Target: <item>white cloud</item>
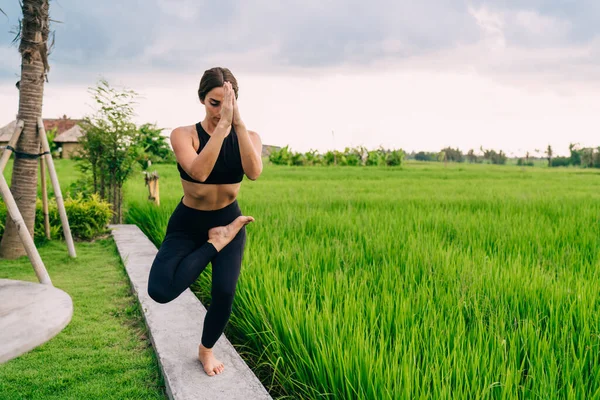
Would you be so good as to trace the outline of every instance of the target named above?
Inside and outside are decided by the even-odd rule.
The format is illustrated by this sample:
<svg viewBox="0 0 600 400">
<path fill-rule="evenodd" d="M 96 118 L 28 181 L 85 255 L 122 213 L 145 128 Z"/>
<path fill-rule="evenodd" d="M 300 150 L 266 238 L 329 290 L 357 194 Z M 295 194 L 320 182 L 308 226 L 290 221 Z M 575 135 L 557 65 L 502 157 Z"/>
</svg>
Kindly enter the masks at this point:
<svg viewBox="0 0 600 400">
<path fill-rule="evenodd" d="M 506 40 L 504 34 L 504 19 L 503 14 L 489 10 L 487 7 L 481 7 L 477 9 L 470 7 L 468 10 L 469 14 L 475 19 L 482 32 L 483 38 L 486 42 L 493 46 L 506 47 Z"/>
<path fill-rule="evenodd" d="M 543 15 L 534 10 L 522 9 L 498 9 L 484 5 L 477 7 L 469 7 L 468 12 L 475 20 L 480 28 L 483 39 L 489 44 L 504 48 L 508 46 L 527 47 L 553 47 L 567 45 L 572 25 L 570 21 L 553 16 Z"/>
<path fill-rule="evenodd" d="M 513 16 L 515 24 L 530 34 L 534 35 L 539 38 L 544 40 L 553 39 L 562 39 L 567 36 L 571 28 L 571 22 L 550 16 L 544 16 L 535 11 L 529 10 L 520 10 L 515 12 Z"/>
<path fill-rule="evenodd" d="M 189 21 L 198 20 L 199 15 L 204 3 L 198 0 L 157 0 L 157 4 L 161 12 L 178 18 L 185 21 Z"/>
</svg>

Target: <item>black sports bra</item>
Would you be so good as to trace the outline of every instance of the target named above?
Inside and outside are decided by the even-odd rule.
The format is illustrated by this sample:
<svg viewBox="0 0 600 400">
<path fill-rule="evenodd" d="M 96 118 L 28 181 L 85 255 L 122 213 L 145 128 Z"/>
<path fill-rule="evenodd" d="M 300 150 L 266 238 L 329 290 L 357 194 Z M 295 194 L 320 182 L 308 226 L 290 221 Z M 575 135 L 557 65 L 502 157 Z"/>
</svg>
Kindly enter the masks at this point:
<svg viewBox="0 0 600 400">
<path fill-rule="evenodd" d="M 242 181 L 244 173 L 242 166 L 238 138 L 232 125 L 229 135 L 224 138 L 219 154 L 212 171 L 204 182 L 197 181 L 190 177 L 178 162 L 177 167 L 180 173 L 181 179 L 191 182 L 203 184 L 227 184 L 238 183 Z M 198 155 L 210 139 L 210 135 L 205 131 L 200 122 L 195 125 L 200 144 L 196 152 Z"/>
</svg>

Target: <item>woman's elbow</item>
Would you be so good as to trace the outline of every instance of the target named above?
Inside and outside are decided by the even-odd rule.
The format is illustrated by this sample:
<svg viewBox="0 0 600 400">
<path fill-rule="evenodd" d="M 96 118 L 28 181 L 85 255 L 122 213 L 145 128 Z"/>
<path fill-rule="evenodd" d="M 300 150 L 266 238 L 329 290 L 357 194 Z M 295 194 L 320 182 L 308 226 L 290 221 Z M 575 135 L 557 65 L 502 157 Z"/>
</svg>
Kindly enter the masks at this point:
<svg viewBox="0 0 600 400">
<path fill-rule="evenodd" d="M 197 181 L 202 183 L 205 182 L 208 177 L 206 174 L 199 173 L 195 173 L 193 174 L 189 174 L 191 178 Z"/>
<path fill-rule="evenodd" d="M 253 172 L 246 173 L 246 175 L 250 180 L 255 181 L 261 175 L 262 169 L 262 168 L 260 169 L 255 170 L 257 171 L 251 171 Z"/>
</svg>

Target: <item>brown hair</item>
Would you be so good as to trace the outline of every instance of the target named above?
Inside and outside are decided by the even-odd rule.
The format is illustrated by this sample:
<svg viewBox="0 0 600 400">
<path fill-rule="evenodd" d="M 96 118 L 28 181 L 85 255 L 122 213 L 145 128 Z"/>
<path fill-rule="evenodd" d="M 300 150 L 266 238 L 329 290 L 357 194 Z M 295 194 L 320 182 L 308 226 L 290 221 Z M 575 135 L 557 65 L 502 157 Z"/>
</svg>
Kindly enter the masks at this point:
<svg viewBox="0 0 600 400">
<path fill-rule="evenodd" d="M 198 95 L 201 101 L 204 101 L 205 97 L 210 91 L 216 87 L 222 87 L 226 81 L 230 82 L 234 91 L 237 100 L 238 97 L 238 85 L 236 79 L 229 69 L 220 67 L 215 67 L 205 71 L 201 79 L 198 91 Z"/>
</svg>

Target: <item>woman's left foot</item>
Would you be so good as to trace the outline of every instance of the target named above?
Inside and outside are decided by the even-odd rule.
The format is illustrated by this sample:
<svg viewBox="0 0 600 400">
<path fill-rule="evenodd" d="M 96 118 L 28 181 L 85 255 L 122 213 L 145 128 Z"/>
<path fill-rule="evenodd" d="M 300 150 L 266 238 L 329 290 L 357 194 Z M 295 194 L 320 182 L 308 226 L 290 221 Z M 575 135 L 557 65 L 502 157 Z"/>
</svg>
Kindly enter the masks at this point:
<svg viewBox="0 0 600 400">
<path fill-rule="evenodd" d="M 242 227 L 254 221 L 254 218 L 250 216 L 238 216 L 234 221 L 229 224 L 225 226 L 221 226 L 212 228 L 208 231 L 208 242 L 213 244 L 218 253 L 228 244 L 233 240 Z"/>
<path fill-rule="evenodd" d="M 199 354 L 198 356 L 199 360 L 202 364 L 205 371 L 207 375 L 212 376 L 222 373 L 224 369 L 224 366 L 222 362 L 215 358 L 212 349 L 205 348 L 201 343 L 199 346 Z"/>
</svg>

